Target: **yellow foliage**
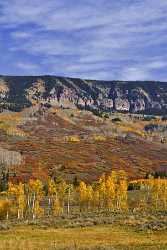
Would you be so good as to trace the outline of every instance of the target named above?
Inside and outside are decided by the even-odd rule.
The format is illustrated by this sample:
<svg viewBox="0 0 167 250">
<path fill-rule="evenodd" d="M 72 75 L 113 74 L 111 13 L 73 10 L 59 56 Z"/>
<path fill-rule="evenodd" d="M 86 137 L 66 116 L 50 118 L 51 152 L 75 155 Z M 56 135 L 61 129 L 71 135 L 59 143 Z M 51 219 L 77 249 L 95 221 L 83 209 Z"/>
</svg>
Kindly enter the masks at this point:
<svg viewBox="0 0 167 250">
<path fill-rule="evenodd" d="M 93 138 L 95 141 L 106 141 L 106 137 L 102 135 L 94 135 Z"/>
<path fill-rule="evenodd" d="M 76 136 L 67 136 L 65 137 L 65 141 L 70 142 L 80 142 L 80 140 L 79 136 L 75 135 Z"/>
<path fill-rule="evenodd" d="M 29 182 L 29 187 L 31 192 L 38 196 L 42 196 L 43 194 L 43 185 L 41 181 L 37 179 L 38 180 L 32 180 L 32 178 Z"/>
<path fill-rule="evenodd" d="M 134 186 L 138 186 L 143 191 L 145 195 L 144 199 L 146 204 L 145 203 L 145 207 L 152 209 L 167 209 L 167 180 L 158 178 L 159 179 L 155 179 L 151 177 L 148 179 L 141 179 L 129 182 Z M 149 206 L 146 205 L 150 204 L 149 205 Z"/>
<path fill-rule="evenodd" d="M 25 193 L 24 188 L 24 184 L 20 183 L 17 185 L 18 184 L 13 184 L 10 182 L 8 186 L 8 195 L 9 197 L 13 197 L 14 199 L 12 203 L 13 207 L 13 211 L 16 210 L 17 210 L 17 214 L 18 218 L 19 219 L 24 217 L 24 211 L 26 204 Z"/>
<path fill-rule="evenodd" d="M 9 114 L 1 114 L 0 117 L 0 129 L 1 129 L 9 135 L 16 136 L 20 136 L 24 137 L 25 135 L 25 134 L 22 130 L 17 127 L 19 125 L 22 123 L 22 118 L 21 114 L 17 113 L 13 113 Z"/>
<path fill-rule="evenodd" d="M 32 200 L 32 205 L 31 210 L 33 218 L 34 220 L 37 217 L 39 217 L 43 215 L 44 213 L 44 209 L 40 206 L 40 202 L 42 199 L 44 195 L 43 188 L 43 184 L 40 180 L 36 179 L 38 180 L 33 180 L 31 179 L 28 184 L 29 194 Z"/>
<path fill-rule="evenodd" d="M 94 198 L 94 191 L 91 185 L 86 185 L 86 183 L 82 181 L 81 181 L 78 188 L 79 196 L 80 209 L 87 207 L 89 209 L 94 204 L 95 206 L 94 200 L 93 202 Z"/>
<path fill-rule="evenodd" d="M 7 135 L 16 136 L 25 137 L 26 135 L 23 131 L 17 128 L 10 128 L 6 129 L 6 131 Z"/>
<path fill-rule="evenodd" d="M 112 171 L 111 174 L 107 176 L 103 175 L 101 177 L 99 180 L 98 191 L 99 189 L 100 207 L 103 208 L 113 209 L 122 210 L 126 208 L 127 208 L 127 187 L 126 174 L 123 170 L 117 171 L 119 172 Z"/>
<path fill-rule="evenodd" d="M 43 216 L 44 214 L 44 210 L 40 205 L 39 201 L 37 200 L 36 199 L 35 204 L 33 208 L 33 213 L 34 217 L 33 215 L 34 218 L 39 218 Z"/>
<path fill-rule="evenodd" d="M 18 219 L 25 217 L 34 219 L 42 216 L 45 214 L 58 216 L 67 211 L 68 215 L 73 207 L 77 208 L 81 211 L 87 212 L 91 210 L 112 211 L 119 211 L 124 212 L 131 207 L 127 196 L 128 194 L 128 189 L 127 176 L 124 170 L 113 171 L 109 174 L 103 174 L 98 181 L 91 184 L 87 184 L 83 181 L 80 181 L 79 186 L 76 187 L 71 184 L 67 184 L 62 178 L 56 182 L 50 178 L 48 180 L 48 189 L 46 189 L 47 197 L 45 195 L 43 188 L 43 183 L 39 180 L 30 180 L 28 184 L 21 184 L 23 183 L 16 184 L 8 183 L 8 191 L 1 193 L 5 199 L 0 201 L 0 218 L 8 217 L 8 215 L 17 215 Z M 139 198 L 135 203 L 135 208 L 139 210 L 159 210 L 166 211 L 167 207 L 167 179 L 155 179 L 151 177 L 148 179 L 141 179 L 129 182 L 130 185 L 134 185 L 134 187 L 140 188 Z M 47 210 L 45 205 L 47 201 Z"/>
<path fill-rule="evenodd" d="M 6 218 L 8 215 L 10 209 L 11 203 L 9 200 L 0 200 L 0 218 Z"/>
<path fill-rule="evenodd" d="M 50 177 L 48 180 L 48 194 L 51 196 L 56 194 L 57 192 L 56 184 Z"/>
<path fill-rule="evenodd" d="M 53 214 L 56 216 L 58 216 L 62 214 L 63 210 L 63 209 L 58 198 L 57 197 L 54 201 L 53 208 Z"/>
<path fill-rule="evenodd" d="M 86 201 L 87 199 L 87 186 L 86 185 L 82 180 L 79 185 L 79 187 L 78 192 L 79 190 L 80 203 L 82 203 Z"/>
<path fill-rule="evenodd" d="M 123 132 L 127 134 L 130 133 L 140 137 L 145 137 L 146 135 L 146 133 L 140 129 L 140 130 L 134 127 L 126 126 L 128 125 L 124 126 L 122 125 L 118 127 L 123 131 Z"/>
</svg>

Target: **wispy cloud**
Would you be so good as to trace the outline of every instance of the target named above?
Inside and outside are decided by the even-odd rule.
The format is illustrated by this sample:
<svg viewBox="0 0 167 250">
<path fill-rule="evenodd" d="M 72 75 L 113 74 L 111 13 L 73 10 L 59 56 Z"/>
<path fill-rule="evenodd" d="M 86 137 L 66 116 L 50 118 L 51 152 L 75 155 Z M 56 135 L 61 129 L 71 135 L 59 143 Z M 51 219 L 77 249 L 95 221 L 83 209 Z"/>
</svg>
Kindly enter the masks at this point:
<svg viewBox="0 0 167 250">
<path fill-rule="evenodd" d="M 151 78 L 151 76 L 147 70 L 143 68 L 132 67 L 128 67 L 124 69 L 123 69 L 121 77 L 121 79 L 126 80 L 136 80 L 134 79 L 146 80 Z"/>
<path fill-rule="evenodd" d="M 6 52 L 14 62 L 13 67 L 19 74 L 23 70 L 29 75 L 37 69 L 45 74 L 53 73 L 87 78 L 108 79 L 138 80 L 157 79 L 165 76 L 158 72 L 165 70 L 167 55 L 166 57 L 167 48 L 166 44 L 167 38 L 167 2 L 163 0 L 145 0 L 141 1 L 123 0 L 118 1 L 112 0 L 84 0 L 72 1 L 64 0 L 51 0 L 47 1 L 39 0 L 6 0 L 0 2 L 0 31 L 7 34 L 3 42 L 8 41 L 5 46 Z M 24 66 L 24 60 L 26 60 L 35 67 Z M 4 53 L 0 48 L 0 52 Z M 23 67 L 20 67 L 22 63 Z"/>
<path fill-rule="evenodd" d="M 15 39 L 25 39 L 29 38 L 33 36 L 30 32 L 19 31 L 15 31 L 11 33 L 11 36 Z"/>
<path fill-rule="evenodd" d="M 17 62 L 17 65 L 15 65 L 19 68 L 27 71 L 28 70 L 33 70 L 31 69 L 35 70 L 33 69 L 38 69 L 38 66 L 37 65 L 32 63 L 26 62 L 22 63 L 24 62 Z"/>
</svg>

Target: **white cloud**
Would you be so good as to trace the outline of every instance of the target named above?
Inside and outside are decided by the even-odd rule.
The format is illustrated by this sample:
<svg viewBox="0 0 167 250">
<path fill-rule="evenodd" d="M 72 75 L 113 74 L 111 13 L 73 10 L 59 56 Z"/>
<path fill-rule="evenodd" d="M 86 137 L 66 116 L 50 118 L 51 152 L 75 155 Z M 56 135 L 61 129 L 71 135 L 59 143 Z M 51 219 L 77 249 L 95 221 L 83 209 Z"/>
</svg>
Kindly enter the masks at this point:
<svg viewBox="0 0 167 250">
<path fill-rule="evenodd" d="M 110 79 L 113 77 L 121 78 L 125 77 L 127 80 L 142 79 L 150 79 L 154 76 L 153 72 L 166 67 L 166 57 L 164 51 L 161 51 L 161 45 L 166 47 L 167 31 L 167 1 L 161 0 L 126 1 L 104 0 L 80 0 L 76 1 L 72 0 L 51 0 L 47 1 L 39 0 L 0 0 L 1 9 L 0 24 L 4 29 L 8 28 L 12 29 L 11 36 L 13 40 L 10 44 L 9 52 L 17 54 L 21 53 L 40 58 L 40 64 L 37 68 L 45 69 L 46 73 L 53 72 L 57 68 L 58 72 L 71 75 L 76 74 L 87 78 L 91 76 L 104 77 Z M 22 65 L 22 70 L 25 66 L 29 72 L 35 68 Z M 151 61 L 157 54 L 162 58 Z M 21 69 L 18 63 L 17 67 Z"/>
<path fill-rule="evenodd" d="M 160 69 L 166 67 L 167 67 L 167 62 L 161 61 L 153 61 L 149 63 L 145 66 L 149 69 Z"/>
<path fill-rule="evenodd" d="M 31 74 L 37 74 L 40 70 L 39 66 L 36 64 L 28 62 L 26 62 L 20 61 L 22 62 L 17 62 L 16 61 L 15 66 L 21 70 L 22 71 L 20 71 L 22 75 L 31 72 Z"/>
<path fill-rule="evenodd" d="M 55 0 L 46 1 L 40 0 L 6 0 L 1 3 L 3 16 L 2 14 L 0 21 L 5 24 L 10 25 L 17 25 L 27 23 L 33 23 L 45 29 L 60 30 L 74 30 L 84 28 L 91 28 L 99 26 L 109 25 L 115 30 L 113 31 L 118 31 L 117 28 L 125 28 L 133 31 L 137 28 L 141 29 L 141 24 L 144 24 L 146 22 L 151 22 L 143 28 L 146 32 L 146 26 L 148 31 L 150 26 L 159 30 L 158 26 L 154 27 L 156 25 L 151 23 L 159 18 L 166 18 L 166 13 L 165 8 L 167 7 L 167 3 L 163 0 L 152 0 L 150 4 L 150 0 L 138 1 L 134 1 L 128 5 L 125 3 L 115 4 L 115 0 L 111 0 L 109 4 L 107 0 L 104 1 L 98 0 L 93 4 L 89 4 L 90 1 L 84 1 L 78 0 L 77 3 L 73 0 L 71 4 L 68 0 L 55 1 Z M 136 27 L 130 26 L 135 23 Z M 141 30 L 142 32 L 143 26 Z"/>
<path fill-rule="evenodd" d="M 125 67 L 127 68 L 123 69 L 121 76 L 121 78 L 119 79 L 124 80 L 132 81 L 139 80 L 151 80 L 151 76 L 147 70 L 143 68 L 131 67 Z"/>
</svg>

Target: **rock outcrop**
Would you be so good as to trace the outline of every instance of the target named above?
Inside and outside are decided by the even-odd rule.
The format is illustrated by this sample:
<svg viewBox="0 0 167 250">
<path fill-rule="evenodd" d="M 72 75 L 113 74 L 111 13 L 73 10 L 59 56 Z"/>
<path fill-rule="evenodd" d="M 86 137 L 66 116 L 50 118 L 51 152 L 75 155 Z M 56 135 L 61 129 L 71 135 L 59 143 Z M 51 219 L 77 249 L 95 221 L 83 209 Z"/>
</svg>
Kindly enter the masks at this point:
<svg viewBox="0 0 167 250">
<path fill-rule="evenodd" d="M 113 112 L 113 111 L 137 113 L 152 114 L 165 114 L 167 111 L 167 83 L 163 82 L 144 82 L 138 81 L 134 82 L 108 81 L 97 81 L 51 76 L 42 76 L 34 77 L 26 76 L 24 77 L 0 76 L 0 110 L 7 109 L 16 111 L 21 110 L 25 107 L 29 107 L 36 103 L 50 103 L 51 106 L 59 106 L 63 108 L 79 108 L 91 110 L 96 110 Z"/>
</svg>

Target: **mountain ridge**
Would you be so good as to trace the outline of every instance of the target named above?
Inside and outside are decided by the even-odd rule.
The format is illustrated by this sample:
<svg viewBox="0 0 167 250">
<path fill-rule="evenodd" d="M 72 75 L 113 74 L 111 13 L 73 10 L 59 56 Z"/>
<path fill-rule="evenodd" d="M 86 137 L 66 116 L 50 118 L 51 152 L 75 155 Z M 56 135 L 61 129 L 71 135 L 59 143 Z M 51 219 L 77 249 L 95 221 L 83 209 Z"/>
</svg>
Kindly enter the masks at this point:
<svg viewBox="0 0 167 250">
<path fill-rule="evenodd" d="M 136 113 L 164 115 L 167 111 L 167 82 L 151 81 L 117 81 L 83 80 L 85 79 L 57 76 L 45 75 L 43 76 L 0 76 L 0 85 L 6 86 L 6 91 L 0 89 L 0 105 L 1 109 L 5 108 L 14 111 L 21 111 L 23 108 L 32 106 L 32 100 L 44 103 L 49 103 L 52 105 L 57 105 L 66 108 L 76 107 L 82 109 L 93 111 L 99 111 L 112 112 L 114 111 Z M 29 97 L 29 91 L 31 91 L 31 101 Z M 42 93 L 40 88 L 43 88 Z"/>
<path fill-rule="evenodd" d="M 74 79 L 90 81 L 103 82 L 118 82 L 122 83 L 126 82 L 133 83 L 137 82 L 146 83 L 162 83 L 167 84 L 167 81 L 153 80 L 149 79 L 151 80 L 124 80 L 118 79 L 106 80 L 100 79 L 96 80 L 96 79 L 83 78 L 79 77 L 75 77 L 59 75 L 46 74 L 32 75 L 20 75 L 4 74 L 0 74 L 0 78 L 14 78 L 12 77 L 20 78 L 24 77 L 25 78 L 40 78 L 47 77 L 64 78 Z"/>
</svg>

